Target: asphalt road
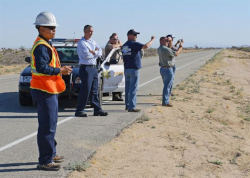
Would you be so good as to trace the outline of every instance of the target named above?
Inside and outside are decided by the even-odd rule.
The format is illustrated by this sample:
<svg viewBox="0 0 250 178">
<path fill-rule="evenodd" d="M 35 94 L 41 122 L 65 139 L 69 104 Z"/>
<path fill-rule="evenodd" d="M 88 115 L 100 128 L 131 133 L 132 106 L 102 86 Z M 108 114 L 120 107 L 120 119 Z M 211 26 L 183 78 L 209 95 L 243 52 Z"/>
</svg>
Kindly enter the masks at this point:
<svg viewBox="0 0 250 178">
<path fill-rule="evenodd" d="M 25 107 L 19 106 L 18 95 L 18 85 L 19 75 L 6 75 L 0 77 L 0 142 L 0 177 L 9 178 L 25 178 L 42 177 L 46 178 L 53 177 L 66 177 L 70 171 L 64 168 L 54 172 L 36 170 L 36 166 L 38 162 L 38 150 L 36 140 L 36 133 L 38 125 L 35 106 Z M 63 99 L 59 100 L 59 119 L 56 137 L 58 143 L 57 150 L 59 154 L 64 155 L 66 159 L 62 166 L 67 168 L 69 163 L 77 164 L 83 162 L 94 153 L 97 147 L 107 142 L 120 133 L 123 128 L 128 126 L 143 114 L 143 110 L 141 113 L 128 113 L 125 109 L 124 102 L 111 101 L 111 97 L 103 97 L 104 102 L 103 109 L 109 112 L 109 117 L 94 117 L 92 108 L 87 109 L 89 117 L 85 118 L 80 118 L 74 117 L 75 108 L 76 104 L 76 100 Z M 139 108 L 145 109 L 155 104 L 145 102 L 150 95 L 161 95 L 163 86 L 159 72 L 158 57 L 143 58 L 142 65 L 140 72 L 140 82 L 137 101 Z M 210 50 L 206 51 L 181 54 L 176 60 L 177 71 L 175 77 L 174 85 L 178 84 L 201 67 L 220 50 Z"/>
</svg>

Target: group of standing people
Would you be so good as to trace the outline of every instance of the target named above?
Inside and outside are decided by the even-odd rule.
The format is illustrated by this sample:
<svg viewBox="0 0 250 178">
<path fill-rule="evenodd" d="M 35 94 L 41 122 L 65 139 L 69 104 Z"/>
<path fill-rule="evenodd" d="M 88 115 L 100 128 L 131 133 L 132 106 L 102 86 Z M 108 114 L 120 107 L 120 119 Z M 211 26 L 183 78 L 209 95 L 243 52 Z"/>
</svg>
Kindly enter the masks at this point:
<svg viewBox="0 0 250 178">
<path fill-rule="evenodd" d="M 57 24 L 56 19 L 52 13 L 48 12 L 41 12 L 36 18 L 35 26 L 39 34 L 33 45 L 31 53 L 32 60 L 31 61 L 32 76 L 31 85 L 31 92 L 34 103 L 36 105 L 38 114 L 38 129 L 37 140 L 39 151 L 39 163 L 37 166 L 38 169 L 47 170 L 60 170 L 60 162 L 64 161 L 64 156 L 57 154 L 55 137 L 58 115 L 58 94 L 65 90 L 65 84 L 61 75 L 69 75 L 73 69 L 69 66 L 65 66 L 61 67 L 59 57 L 56 50 L 51 44 L 50 39 L 54 38 Z M 98 75 L 96 67 L 96 61 L 98 57 L 102 56 L 102 50 L 96 42 L 91 38 L 95 29 L 90 25 L 86 25 L 83 30 L 85 35 L 79 41 L 77 47 L 77 51 L 79 58 L 79 66 L 80 64 L 79 74 L 81 81 L 81 88 L 79 92 L 77 108 L 76 107 L 75 117 L 88 117 L 84 111 L 90 94 L 94 108 L 94 116 L 106 116 L 109 114 L 102 110 L 99 102 L 98 89 Z M 118 38 L 118 34 L 114 33 L 110 36 L 110 39 L 105 48 L 106 55 L 114 48 L 121 47 L 124 65 L 125 85 L 125 109 L 129 112 L 141 112 L 136 106 L 136 94 L 138 90 L 139 78 L 139 70 L 141 66 L 142 50 L 150 47 L 155 39 L 154 35 L 145 45 L 136 41 L 138 33 L 133 28 L 127 32 L 127 40 L 123 45 Z M 173 40 L 172 36 L 160 37 L 160 47 L 158 48 L 160 71 L 164 84 L 162 106 L 172 106 L 169 101 L 169 96 L 171 92 L 175 70 L 175 56 L 178 56 L 181 52 L 183 41 L 179 41 L 174 47 L 172 44 Z M 110 60 L 110 64 L 115 64 L 121 62 L 118 60 Z M 121 95 L 116 97 L 122 101 Z M 174 48 L 180 43 L 178 49 Z M 115 56 L 110 59 L 118 59 Z M 120 55 L 116 53 L 112 55 Z"/>
</svg>

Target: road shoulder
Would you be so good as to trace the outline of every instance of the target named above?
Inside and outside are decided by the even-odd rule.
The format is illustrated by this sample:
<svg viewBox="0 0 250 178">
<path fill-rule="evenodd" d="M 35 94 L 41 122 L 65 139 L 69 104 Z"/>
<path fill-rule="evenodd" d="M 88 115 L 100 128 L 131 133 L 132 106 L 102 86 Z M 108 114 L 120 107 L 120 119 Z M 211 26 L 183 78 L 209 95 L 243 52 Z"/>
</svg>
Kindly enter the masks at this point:
<svg viewBox="0 0 250 178">
<path fill-rule="evenodd" d="M 98 148 L 95 155 L 84 164 L 75 166 L 75 169 L 83 172 L 73 171 L 68 178 L 87 177 L 169 177 L 175 176 L 194 177 L 216 176 L 223 177 L 247 177 L 250 172 L 250 163 L 246 160 L 250 160 L 250 129 L 250 81 L 248 76 L 250 76 L 250 53 L 236 50 L 224 50 L 193 75 L 174 88 L 175 96 L 171 98 L 174 105 L 173 109 L 160 106 L 160 97 L 154 96 L 144 102 L 155 102 L 156 106 L 145 111 L 143 116 L 118 136 L 106 144 Z"/>
</svg>

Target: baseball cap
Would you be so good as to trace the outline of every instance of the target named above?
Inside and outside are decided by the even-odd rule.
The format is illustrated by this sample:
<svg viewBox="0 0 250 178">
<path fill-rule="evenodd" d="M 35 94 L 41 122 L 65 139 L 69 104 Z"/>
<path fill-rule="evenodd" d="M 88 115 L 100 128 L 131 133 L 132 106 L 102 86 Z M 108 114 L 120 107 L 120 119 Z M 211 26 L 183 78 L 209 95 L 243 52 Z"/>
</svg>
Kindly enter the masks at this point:
<svg viewBox="0 0 250 178">
<path fill-rule="evenodd" d="M 133 35 L 141 34 L 139 33 L 141 32 L 137 32 L 133 29 L 129 30 L 127 33 L 127 35 L 131 35 L 129 34 Z"/>
<path fill-rule="evenodd" d="M 173 34 L 170 34 L 166 36 L 167 38 L 170 37 L 173 39 L 174 38 L 176 38 L 171 35 Z"/>
</svg>

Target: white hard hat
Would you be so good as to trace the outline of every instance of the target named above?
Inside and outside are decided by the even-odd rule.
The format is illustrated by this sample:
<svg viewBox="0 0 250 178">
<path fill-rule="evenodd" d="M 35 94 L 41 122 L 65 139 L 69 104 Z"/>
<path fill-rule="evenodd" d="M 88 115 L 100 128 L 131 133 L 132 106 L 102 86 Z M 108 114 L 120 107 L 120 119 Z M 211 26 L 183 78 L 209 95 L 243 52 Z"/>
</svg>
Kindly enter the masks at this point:
<svg viewBox="0 0 250 178">
<path fill-rule="evenodd" d="M 41 12 L 36 18 L 36 23 L 35 21 L 34 25 L 43 26 L 58 26 L 57 22 L 56 24 L 56 19 L 54 15 L 52 13 L 48 12 Z"/>
</svg>

